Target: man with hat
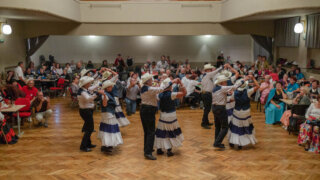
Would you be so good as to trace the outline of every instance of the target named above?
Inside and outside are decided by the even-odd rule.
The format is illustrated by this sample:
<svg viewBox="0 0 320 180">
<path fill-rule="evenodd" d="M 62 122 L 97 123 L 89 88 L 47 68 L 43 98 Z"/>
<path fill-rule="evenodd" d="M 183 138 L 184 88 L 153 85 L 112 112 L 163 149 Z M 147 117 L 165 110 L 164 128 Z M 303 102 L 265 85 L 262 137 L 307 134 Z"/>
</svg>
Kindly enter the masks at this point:
<svg viewBox="0 0 320 180">
<path fill-rule="evenodd" d="M 208 115 L 211 109 L 212 99 L 212 91 L 214 87 L 213 79 L 215 79 L 216 74 L 222 70 L 222 67 L 219 68 L 213 71 L 213 70 L 215 67 L 210 64 L 206 64 L 204 67 L 205 74 L 204 72 L 204 74 L 201 82 L 202 88 L 202 98 L 204 105 L 204 109 L 201 126 L 206 129 L 210 129 L 210 126 L 214 124 L 209 123 Z"/>
<path fill-rule="evenodd" d="M 223 74 L 218 76 L 214 82 L 216 86 L 214 87 L 212 95 L 212 110 L 214 115 L 215 123 L 215 141 L 213 146 L 219 148 L 225 148 L 224 144 L 222 144 L 222 142 L 228 131 L 228 115 L 226 110 L 227 96 L 228 92 L 234 90 L 238 87 L 242 85 L 246 80 L 248 80 L 246 76 L 244 80 L 244 81 L 238 81 L 232 86 L 227 86 L 227 82 L 229 79 L 229 77 L 227 77 Z M 226 64 L 225 68 L 231 68 L 229 64 Z"/>
<path fill-rule="evenodd" d="M 156 114 L 158 104 L 157 99 L 157 94 L 158 94 L 164 90 L 164 88 L 162 87 L 152 87 L 153 81 L 153 75 L 149 74 L 150 73 L 145 73 L 141 78 L 141 83 L 142 87 L 140 91 L 141 95 L 141 102 L 140 117 L 142 122 L 144 133 L 144 155 L 146 159 L 152 160 L 156 160 L 156 158 L 152 154 L 154 144 L 155 134 L 155 112 Z M 174 80 L 173 83 L 176 81 L 178 80 Z"/>
<path fill-rule="evenodd" d="M 93 148 L 97 146 L 96 145 L 92 145 L 91 142 L 90 138 L 92 133 L 94 129 L 93 115 L 94 103 L 95 98 L 97 98 L 97 94 L 89 92 L 89 88 L 94 80 L 92 77 L 84 76 L 80 78 L 80 82 L 79 84 L 80 88 L 78 91 L 77 97 L 79 102 L 79 112 L 81 117 L 84 121 L 84 126 L 83 124 L 82 132 L 84 132 L 84 136 L 83 136 L 80 148 L 80 150 L 85 152 L 89 152 L 92 150 L 89 148 Z M 104 93 L 102 90 L 98 93 L 102 94 Z"/>
</svg>

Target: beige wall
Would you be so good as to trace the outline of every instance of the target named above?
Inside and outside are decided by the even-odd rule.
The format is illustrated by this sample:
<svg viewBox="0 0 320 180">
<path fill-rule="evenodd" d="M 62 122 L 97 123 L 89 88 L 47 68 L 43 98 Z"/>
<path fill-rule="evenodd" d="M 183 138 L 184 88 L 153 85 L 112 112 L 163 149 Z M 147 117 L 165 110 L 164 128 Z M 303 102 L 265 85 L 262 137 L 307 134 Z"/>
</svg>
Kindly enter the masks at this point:
<svg viewBox="0 0 320 180">
<path fill-rule="evenodd" d="M 320 49 L 308 49 L 308 59 L 312 59 L 315 60 L 316 67 L 320 67 Z"/>
<path fill-rule="evenodd" d="M 250 64 L 253 60 L 252 54 L 253 50 L 252 43 L 252 38 L 248 35 L 214 35 L 209 37 L 205 36 L 155 36 L 151 37 L 141 36 L 97 36 L 93 37 L 87 36 L 50 36 L 49 38 L 39 50 L 32 56 L 32 60 L 38 65 L 39 56 L 44 54 L 47 58 L 50 54 L 54 55 L 57 62 L 64 64 L 72 60 L 77 61 L 83 60 L 85 63 L 89 60 L 100 65 L 102 60 L 106 59 L 112 64 L 118 53 L 122 54 L 125 59 L 128 56 L 133 56 L 136 63 L 143 64 L 148 58 L 152 61 L 158 61 L 161 55 L 169 55 L 172 60 L 183 61 L 188 58 L 191 62 L 200 64 L 202 66 L 206 62 L 210 62 L 215 61 L 220 52 L 223 51 L 225 56 L 230 56 L 234 60 L 238 60 Z"/>
<path fill-rule="evenodd" d="M 13 31 L 11 35 L 0 35 L 0 39 L 4 39 L 4 43 L 0 43 L 0 72 L 3 72 L 6 66 L 7 67 L 12 66 L 16 66 L 19 61 L 24 61 L 25 59 L 25 47 L 23 35 L 23 26 L 21 23 L 14 21 L 8 21 L 12 27 Z"/>
<path fill-rule="evenodd" d="M 250 22 L 239 22 L 218 24 L 206 23 L 167 23 L 155 24 L 151 23 L 147 24 L 142 24 L 138 23 L 132 24 L 91 24 L 85 23 L 81 24 L 73 23 L 51 22 L 24 22 L 25 29 L 25 33 L 26 37 L 33 37 L 41 35 L 109 35 L 116 36 L 139 35 L 204 35 L 208 34 L 217 35 L 244 34 L 256 34 L 260 35 L 273 36 L 274 26 L 272 21 L 254 21 Z"/>
</svg>

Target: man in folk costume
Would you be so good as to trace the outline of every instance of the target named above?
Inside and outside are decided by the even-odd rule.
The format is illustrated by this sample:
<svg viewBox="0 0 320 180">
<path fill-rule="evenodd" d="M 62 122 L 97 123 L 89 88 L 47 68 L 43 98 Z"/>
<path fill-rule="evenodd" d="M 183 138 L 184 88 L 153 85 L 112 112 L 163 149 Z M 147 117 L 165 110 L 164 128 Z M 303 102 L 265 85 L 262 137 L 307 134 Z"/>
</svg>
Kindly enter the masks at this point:
<svg viewBox="0 0 320 180">
<path fill-rule="evenodd" d="M 77 97 L 79 102 L 79 112 L 81 117 L 84 121 L 84 126 L 83 124 L 82 132 L 84 132 L 84 136 L 83 136 L 80 148 L 80 150 L 86 152 L 90 152 L 92 147 L 93 148 L 97 146 L 92 144 L 91 143 L 91 135 L 94 129 L 93 115 L 94 107 L 94 101 L 98 94 L 94 93 L 90 93 L 89 89 L 91 85 L 94 80 L 92 77 L 85 76 L 80 79 L 80 83 L 79 84 L 80 88 L 78 91 Z M 103 90 L 98 93 L 103 93 Z"/>
<path fill-rule="evenodd" d="M 155 134 L 155 114 L 157 110 L 158 103 L 157 99 L 157 95 L 164 90 L 163 87 L 152 87 L 153 81 L 153 75 L 149 74 L 150 73 L 146 73 L 142 76 L 141 80 L 141 84 L 143 85 L 140 92 L 141 92 L 141 101 L 140 117 L 142 122 L 144 133 L 144 155 L 146 159 L 152 160 L 156 160 L 156 158 L 152 154 L 154 144 Z"/>
<path fill-rule="evenodd" d="M 215 81 L 215 85 L 216 85 L 213 90 L 212 97 L 212 110 L 214 115 L 215 125 L 215 141 L 213 146 L 219 148 L 225 148 L 224 144 L 222 144 L 222 142 L 228 131 L 228 115 L 226 109 L 227 97 L 227 93 L 230 91 L 234 90 L 238 87 L 242 85 L 244 81 L 239 81 L 234 84 L 236 85 L 231 86 L 227 86 L 227 81 L 230 79 L 223 75 L 219 75 Z M 231 68 L 229 64 L 225 64 L 225 68 Z M 244 80 L 246 81 L 247 79 Z"/>
<path fill-rule="evenodd" d="M 214 83 L 213 80 L 214 80 L 216 75 L 222 70 L 222 67 L 219 68 L 213 71 L 213 70 L 215 67 L 210 64 L 206 64 L 204 67 L 204 70 L 205 72 L 201 82 L 202 88 L 202 97 L 204 105 L 204 109 L 201 126 L 206 129 L 211 129 L 210 126 L 214 124 L 210 123 L 209 122 L 208 116 L 211 109 L 212 101 L 212 91 L 214 87 Z"/>
</svg>

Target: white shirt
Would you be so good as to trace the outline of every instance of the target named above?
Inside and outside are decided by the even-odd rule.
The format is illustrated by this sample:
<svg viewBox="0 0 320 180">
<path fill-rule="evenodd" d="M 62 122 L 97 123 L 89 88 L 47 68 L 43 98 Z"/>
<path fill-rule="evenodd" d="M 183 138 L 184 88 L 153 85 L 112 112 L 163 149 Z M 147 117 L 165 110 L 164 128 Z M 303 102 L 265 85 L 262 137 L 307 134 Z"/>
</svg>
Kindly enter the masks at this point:
<svg viewBox="0 0 320 180">
<path fill-rule="evenodd" d="M 217 88 L 219 90 L 213 91 L 212 96 L 212 104 L 217 105 L 226 105 L 227 101 L 227 93 L 230 91 L 234 90 L 243 84 L 243 81 L 238 81 L 234 84 L 236 85 L 230 86 L 216 86 L 215 89 Z"/>
<path fill-rule="evenodd" d="M 195 86 L 199 84 L 199 82 L 195 80 L 189 80 L 188 84 L 186 88 L 187 92 L 187 96 L 194 92 L 195 88 Z"/>
<path fill-rule="evenodd" d="M 315 103 L 312 103 L 309 107 L 305 115 L 306 118 L 310 118 L 308 117 L 310 116 L 314 117 L 318 119 L 320 118 L 320 108 L 317 108 L 315 105 Z"/>
<path fill-rule="evenodd" d="M 93 109 L 95 105 L 94 104 L 94 100 L 97 96 L 98 95 L 89 93 L 89 91 L 83 88 L 82 88 L 83 90 L 80 95 L 77 96 L 79 103 L 80 110 L 81 109 Z"/>
<path fill-rule="evenodd" d="M 23 71 L 21 67 L 19 66 L 17 66 L 14 71 L 14 79 L 16 80 L 20 80 L 19 77 L 22 77 L 23 80 L 25 80 Z"/>
<path fill-rule="evenodd" d="M 56 73 L 60 75 L 64 73 L 63 72 L 62 68 L 58 68 L 60 69 L 56 69 Z"/>
<path fill-rule="evenodd" d="M 186 87 L 187 87 L 190 80 L 185 77 L 187 76 L 184 76 L 181 80 L 181 81 L 185 88 Z"/>
<path fill-rule="evenodd" d="M 165 62 L 163 64 L 161 60 L 157 62 L 156 68 L 158 71 L 163 68 L 163 69 L 167 69 L 168 68 L 168 64 L 167 61 L 163 61 Z"/>
<path fill-rule="evenodd" d="M 156 107 L 158 106 L 157 101 L 157 95 L 164 90 L 163 88 L 159 87 L 154 87 L 148 86 L 148 90 L 144 92 L 143 91 L 144 87 L 141 88 L 141 104 L 146 105 L 148 105 Z"/>
<path fill-rule="evenodd" d="M 216 77 L 215 77 L 222 69 L 222 67 L 221 67 L 217 69 L 216 70 L 211 72 L 205 73 L 204 77 L 203 77 L 201 82 L 202 86 L 202 90 L 205 92 L 209 92 L 211 93 L 214 87 L 214 79 L 216 79 Z"/>
</svg>

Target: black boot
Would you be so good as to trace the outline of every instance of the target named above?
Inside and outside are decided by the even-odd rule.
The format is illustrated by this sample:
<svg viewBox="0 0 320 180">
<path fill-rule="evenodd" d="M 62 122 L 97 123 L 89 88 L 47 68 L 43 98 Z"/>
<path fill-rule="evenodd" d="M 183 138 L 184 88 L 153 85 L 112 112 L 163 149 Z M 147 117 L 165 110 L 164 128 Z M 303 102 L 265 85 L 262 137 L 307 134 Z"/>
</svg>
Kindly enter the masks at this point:
<svg viewBox="0 0 320 180">
<path fill-rule="evenodd" d="M 167 156 L 169 157 L 174 156 L 174 152 L 173 154 L 172 149 L 168 149 L 167 152 Z"/>
<path fill-rule="evenodd" d="M 229 142 L 229 146 L 232 148 L 234 148 L 234 144 L 230 143 Z"/>
<path fill-rule="evenodd" d="M 163 149 L 157 149 L 157 154 L 159 155 L 163 155 L 165 153 L 161 150 Z"/>
</svg>

